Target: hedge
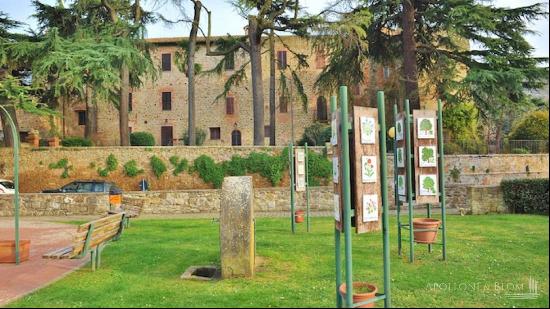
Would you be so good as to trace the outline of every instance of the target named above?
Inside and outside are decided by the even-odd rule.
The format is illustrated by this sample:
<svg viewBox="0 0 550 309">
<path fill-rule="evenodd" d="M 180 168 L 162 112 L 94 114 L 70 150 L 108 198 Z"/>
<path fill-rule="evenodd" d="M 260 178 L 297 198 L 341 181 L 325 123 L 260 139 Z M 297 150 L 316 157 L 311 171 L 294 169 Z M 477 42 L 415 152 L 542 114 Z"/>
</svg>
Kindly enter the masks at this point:
<svg viewBox="0 0 550 309">
<path fill-rule="evenodd" d="M 66 137 L 61 141 L 61 145 L 65 147 L 88 147 L 93 146 L 92 140 L 80 137 Z"/>
<path fill-rule="evenodd" d="M 155 144 L 155 140 L 152 134 L 147 132 L 135 132 L 130 134 L 130 142 L 131 146 L 154 146 Z"/>
<path fill-rule="evenodd" d="M 545 179 L 527 179 L 505 180 L 501 181 L 501 187 L 503 192 L 504 202 L 511 212 L 523 214 L 540 214 L 549 215 L 549 179 Z"/>
</svg>

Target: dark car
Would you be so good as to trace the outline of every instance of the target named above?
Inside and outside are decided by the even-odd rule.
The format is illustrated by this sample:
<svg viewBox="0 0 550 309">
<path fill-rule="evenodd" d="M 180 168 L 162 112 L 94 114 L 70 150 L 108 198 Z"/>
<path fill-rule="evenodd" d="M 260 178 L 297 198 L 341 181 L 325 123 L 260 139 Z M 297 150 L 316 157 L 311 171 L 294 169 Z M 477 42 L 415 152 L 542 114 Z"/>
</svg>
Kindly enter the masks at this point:
<svg viewBox="0 0 550 309">
<path fill-rule="evenodd" d="M 78 180 L 70 183 L 58 189 L 48 189 L 41 191 L 44 193 L 102 193 L 117 194 L 121 194 L 122 192 L 114 183 L 101 180 Z"/>
</svg>

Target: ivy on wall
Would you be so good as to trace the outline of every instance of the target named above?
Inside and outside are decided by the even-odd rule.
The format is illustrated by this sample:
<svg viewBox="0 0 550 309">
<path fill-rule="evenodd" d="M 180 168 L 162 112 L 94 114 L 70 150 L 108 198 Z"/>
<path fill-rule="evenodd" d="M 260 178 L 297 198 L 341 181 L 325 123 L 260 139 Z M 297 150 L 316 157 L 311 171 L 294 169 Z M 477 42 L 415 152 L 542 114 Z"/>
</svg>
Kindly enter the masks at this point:
<svg viewBox="0 0 550 309">
<path fill-rule="evenodd" d="M 54 163 L 50 163 L 48 166 L 49 169 L 63 169 L 63 171 L 60 177 L 64 179 L 69 177 L 69 170 L 73 170 L 73 166 L 68 164 L 70 163 L 69 162 L 67 158 L 62 158 L 64 159 L 60 159 L 58 162 Z"/>
</svg>

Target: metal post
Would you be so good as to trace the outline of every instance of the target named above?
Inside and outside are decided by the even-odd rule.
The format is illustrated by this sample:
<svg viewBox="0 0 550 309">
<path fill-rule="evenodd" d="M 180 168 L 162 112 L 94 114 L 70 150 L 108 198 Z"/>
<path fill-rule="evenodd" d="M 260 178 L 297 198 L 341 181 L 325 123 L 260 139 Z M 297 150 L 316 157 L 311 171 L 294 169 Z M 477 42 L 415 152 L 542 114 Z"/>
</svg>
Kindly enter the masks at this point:
<svg viewBox="0 0 550 309">
<path fill-rule="evenodd" d="M 409 216 L 408 220 L 409 224 L 409 242 L 410 248 L 409 255 L 409 262 L 413 263 L 414 259 L 414 238 L 413 219 L 414 213 L 413 209 L 412 192 L 412 168 L 411 137 L 411 118 L 410 111 L 409 102 L 408 98 L 405 102 L 405 121 L 406 161 L 407 159 L 406 168 L 407 172 L 406 176 L 407 188 L 407 194 L 408 212 Z"/>
<path fill-rule="evenodd" d="M 440 199 L 441 210 L 442 230 L 442 250 L 443 260 L 446 260 L 446 203 L 445 190 L 444 151 L 444 147 L 442 117 L 442 104 L 441 100 L 438 100 L 438 150 L 439 154 L 438 167 L 439 172 L 438 179 L 439 177 Z"/>
<path fill-rule="evenodd" d="M 386 309 L 387 308 L 391 307 L 390 276 L 390 259 L 389 236 L 389 224 L 387 182 L 387 164 L 386 141 L 385 107 L 384 94 L 382 91 L 378 91 L 377 97 L 378 101 L 378 114 L 380 129 L 379 133 L 380 147 L 380 164 L 381 174 L 380 174 L 382 193 L 382 204 L 383 210 L 382 214 L 383 232 L 383 252 L 384 274 L 384 295 L 386 296 L 384 300 Z"/>
<path fill-rule="evenodd" d="M 427 205 L 427 218 L 431 218 L 432 217 L 431 212 L 431 208 L 432 206 L 429 202 Z M 428 244 L 428 250 L 431 254 L 432 250 L 432 244 L 430 244 L 432 243 Z"/>
<path fill-rule="evenodd" d="M 398 175 L 397 152 L 397 134 L 396 130 L 397 130 L 396 126 L 397 122 L 398 112 L 397 104 L 394 104 L 393 108 L 394 118 L 394 141 L 393 145 L 394 155 L 394 200 L 396 208 L 397 216 L 397 225 L 398 251 L 398 255 L 401 256 L 402 252 L 401 230 L 400 211 L 401 205 L 400 205 L 398 189 Z"/>
<path fill-rule="evenodd" d="M 342 298 L 339 291 L 339 288 L 342 282 L 341 258 L 341 233 L 336 227 L 334 231 L 335 233 L 335 257 L 336 279 L 336 307 L 341 309 L 342 305 Z M 331 115 L 335 113 L 337 108 L 336 109 L 337 103 L 337 96 L 331 96 L 330 103 Z"/>
<path fill-rule="evenodd" d="M 295 223 L 294 219 L 295 207 L 294 184 L 295 180 L 294 173 L 294 147 L 292 141 L 289 146 L 289 157 L 290 169 L 289 167 L 290 173 L 290 188 L 291 208 L 291 212 L 290 216 L 291 220 L 291 227 L 292 233 L 295 233 Z"/>
<path fill-rule="evenodd" d="M 308 152 L 308 146 L 306 141 L 304 148 L 305 156 L 305 174 L 306 180 L 305 178 L 306 192 L 306 218 L 307 232 L 310 232 L 310 206 L 309 201 L 310 197 L 309 192 L 309 177 Z"/>
<path fill-rule="evenodd" d="M 348 107 L 347 86 L 341 86 L 339 90 L 340 97 L 341 121 L 341 151 L 342 157 L 340 161 L 342 165 L 342 183 L 344 219 L 343 224 L 345 240 L 345 255 L 346 295 L 345 304 L 347 308 L 351 308 L 353 305 L 353 301 L 352 297 L 353 291 L 352 268 L 352 252 L 351 229 L 351 185 L 350 180 L 349 131 L 350 125 L 348 115 Z"/>
<path fill-rule="evenodd" d="M 14 122 L 11 116 L 5 108 L 5 107 L 0 105 L 1 111 L 5 114 L 7 122 L 11 129 L 13 145 L 14 183 L 14 199 L 15 217 L 14 215 L 15 223 L 15 259 L 16 265 L 20 265 L 20 229 L 19 224 L 20 210 L 19 187 L 19 153 L 20 141 L 18 132 Z"/>
</svg>

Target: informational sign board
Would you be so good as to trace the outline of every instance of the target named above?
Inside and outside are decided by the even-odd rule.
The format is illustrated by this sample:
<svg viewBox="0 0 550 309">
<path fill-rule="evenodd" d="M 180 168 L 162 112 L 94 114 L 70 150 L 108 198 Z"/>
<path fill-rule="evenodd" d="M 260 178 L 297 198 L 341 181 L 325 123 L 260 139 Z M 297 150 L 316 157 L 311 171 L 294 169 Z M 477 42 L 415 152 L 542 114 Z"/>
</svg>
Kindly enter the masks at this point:
<svg viewBox="0 0 550 309">
<path fill-rule="evenodd" d="M 380 177 L 379 146 L 379 132 L 378 109 L 360 106 L 353 106 L 353 135 L 350 141 L 351 167 L 351 186 L 352 203 L 355 207 L 355 225 L 357 233 L 363 233 L 380 230 L 381 226 L 381 213 L 382 206 L 381 202 Z"/>
<path fill-rule="evenodd" d="M 407 194 L 406 187 L 407 189 L 406 174 L 407 161 L 406 158 L 406 144 L 405 137 L 406 139 L 405 128 L 405 119 L 403 113 L 399 113 L 396 120 L 395 125 L 395 136 L 397 144 L 396 151 L 394 155 L 394 159 L 396 160 L 397 170 L 397 187 L 393 188 L 398 192 L 399 201 L 406 202 L 407 198 L 406 199 Z"/>
<path fill-rule="evenodd" d="M 301 148 L 295 148 L 294 158 L 295 160 L 295 190 L 298 192 L 304 192 L 306 189 L 306 169 L 305 171 L 306 164 L 305 153 L 305 149 Z"/>
<path fill-rule="evenodd" d="M 342 183 L 341 178 L 342 173 L 341 154 L 339 141 L 341 140 L 340 135 L 340 111 L 338 108 L 332 115 L 331 123 L 332 133 L 331 138 L 332 152 L 333 174 L 333 181 L 334 189 L 333 204 L 335 223 L 336 229 L 343 233 L 342 227 L 343 211 L 342 193 L 341 184 Z"/>
<path fill-rule="evenodd" d="M 432 110 L 413 110 L 414 161 L 415 171 L 416 204 L 439 204 L 438 156 L 438 146 L 437 117 L 436 111 Z"/>
</svg>

